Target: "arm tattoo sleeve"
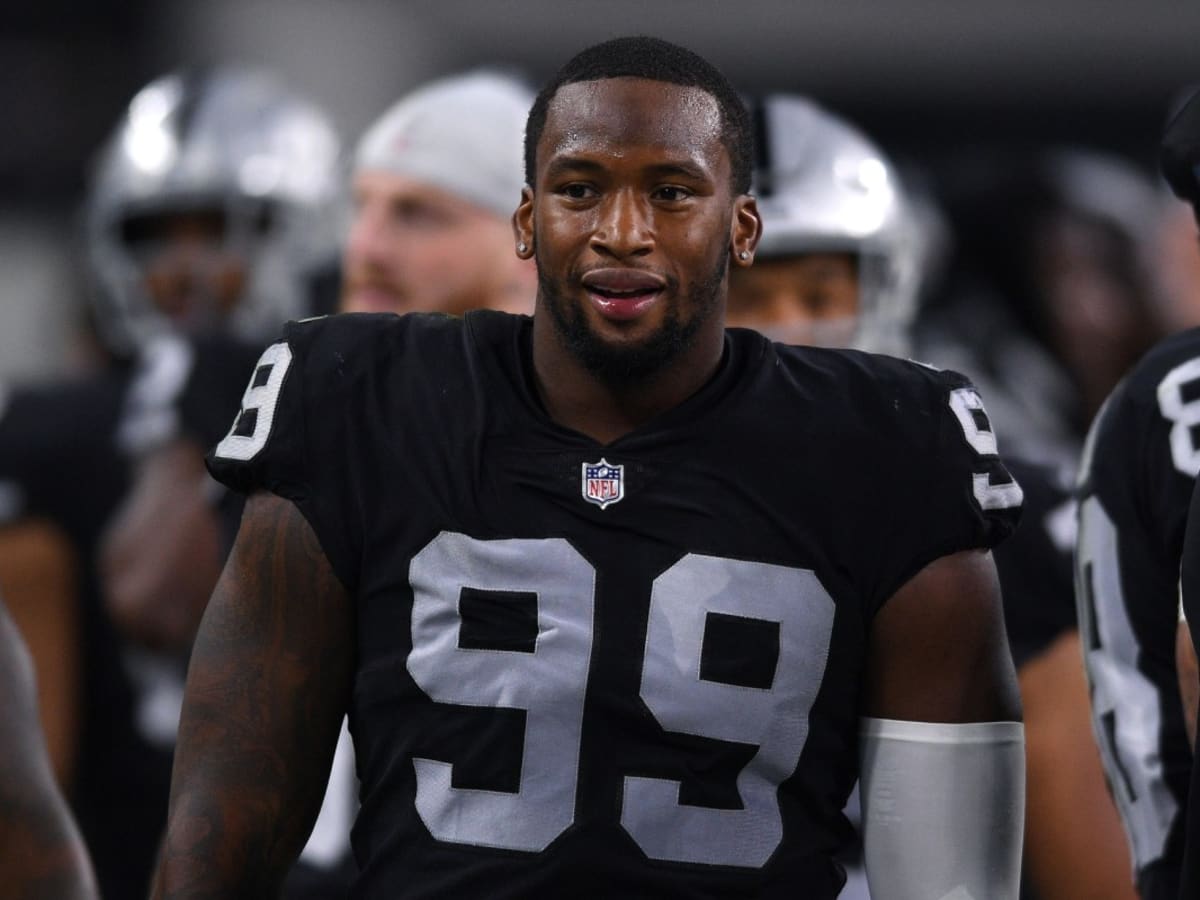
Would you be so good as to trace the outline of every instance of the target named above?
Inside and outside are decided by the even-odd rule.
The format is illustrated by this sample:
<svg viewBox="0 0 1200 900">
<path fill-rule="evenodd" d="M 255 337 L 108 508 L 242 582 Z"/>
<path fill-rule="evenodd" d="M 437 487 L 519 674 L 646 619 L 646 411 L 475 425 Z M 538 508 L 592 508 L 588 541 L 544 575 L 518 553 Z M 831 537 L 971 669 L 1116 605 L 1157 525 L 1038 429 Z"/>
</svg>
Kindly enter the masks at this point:
<svg viewBox="0 0 1200 900">
<path fill-rule="evenodd" d="M 153 896 L 157 898 L 272 896 L 304 842 L 319 809 L 342 717 L 348 704 L 354 655 L 353 611 L 347 592 L 334 574 L 308 523 L 290 502 L 264 492 L 249 499 L 237 541 L 205 613 L 191 658 L 173 774 L 167 829 Z"/>
</svg>

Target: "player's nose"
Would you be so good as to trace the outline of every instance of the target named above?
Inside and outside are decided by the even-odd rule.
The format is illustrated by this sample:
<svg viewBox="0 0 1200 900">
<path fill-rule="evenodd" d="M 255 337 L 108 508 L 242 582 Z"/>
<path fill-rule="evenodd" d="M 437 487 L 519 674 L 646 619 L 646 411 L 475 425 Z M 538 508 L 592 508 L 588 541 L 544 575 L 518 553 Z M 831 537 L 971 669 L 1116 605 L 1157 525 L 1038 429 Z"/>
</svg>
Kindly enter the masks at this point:
<svg viewBox="0 0 1200 900">
<path fill-rule="evenodd" d="M 604 198 L 590 242 L 592 249 L 601 254 L 618 258 L 646 255 L 654 249 L 654 232 L 651 216 L 644 199 L 631 189 L 624 189 L 613 192 Z"/>
</svg>

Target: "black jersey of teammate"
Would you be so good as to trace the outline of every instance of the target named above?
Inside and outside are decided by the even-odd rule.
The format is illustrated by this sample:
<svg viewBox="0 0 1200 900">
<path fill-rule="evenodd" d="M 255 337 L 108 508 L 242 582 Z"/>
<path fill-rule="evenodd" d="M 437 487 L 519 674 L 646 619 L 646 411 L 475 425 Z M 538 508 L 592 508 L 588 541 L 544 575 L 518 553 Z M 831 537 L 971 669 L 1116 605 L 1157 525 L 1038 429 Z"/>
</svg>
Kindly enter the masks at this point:
<svg viewBox="0 0 1200 900">
<path fill-rule="evenodd" d="M 208 461 L 214 476 L 241 491 L 264 487 L 297 503 L 358 605 L 358 666 L 351 713 L 363 802 L 352 840 L 362 873 L 355 897 L 784 897 L 833 898 L 844 878 L 831 857 L 850 837 L 841 811 L 856 777 L 860 683 L 870 620 L 890 595 L 934 558 L 966 548 L 991 546 L 1013 530 L 1021 493 L 1002 465 L 978 395 L 959 375 L 864 353 L 781 347 L 750 331 L 730 329 L 719 373 L 691 399 L 608 445 L 551 422 L 537 400 L 529 371 L 530 319 L 478 311 L 465 316 L 342 316 L 288 326 L 285 340 L 265 352 L 234 427 Z"/>
<path fill-rule="evenodd" d="M 14 386 L 0 391 L 0 522 L 38 516 L 53 521 L 78 543 L 94 539 L 128 483 L 127 465 L 117 450 L 114 438 L 129 381 L 129 369 L 115 367 L 91 376 L 43 384 Z"/>
<path fill-rule="evenodd" d="M 1057 467 L 1005 454 L 1005 465 L 1023 489 L 1024 497 L 1021 521 L 1013 536 L 995 549 L 994 556 L 1003 596 L 1006 631 L 1014 663 L 1019 668 L 1042 653 L 1061 635 L 1076 628 L 1077 620 L 1074 598 L 1072 557 L 1075 532 L 1075 509 L 1072 492 Z"/>
<path fill-rule="evenodd" d="M 1183 723 L 1175 661 L 1179 569 L 1188 505 L 1200 458 L 1200 328 L 1170 337 L 1150 351 L 1115 389 L 1093 425 L 1085 447 L 1080 475 L 1076 586 L 1094 722 L 1108 779 L 1132 846 L 1143 898 L 1173 897 L 1182 849 L 1182 827 L 1191 758 Z"/>
</svg>

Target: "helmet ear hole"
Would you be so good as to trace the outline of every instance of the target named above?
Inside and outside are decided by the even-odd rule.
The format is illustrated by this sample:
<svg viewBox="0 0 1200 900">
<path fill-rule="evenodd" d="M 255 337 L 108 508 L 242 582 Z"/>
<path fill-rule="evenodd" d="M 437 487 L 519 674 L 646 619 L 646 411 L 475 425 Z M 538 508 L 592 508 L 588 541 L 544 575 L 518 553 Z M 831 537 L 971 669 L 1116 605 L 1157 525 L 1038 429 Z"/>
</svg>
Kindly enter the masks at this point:
<svg viewBox="0 0 1200 900">
<path fill-rule="evenodd" d="M 266 340 L 288 319 L 307 315 L 306 273 L 333 258 L 337 249 L 337 208 L 343 181 L 340 138 L 327 115 L 266 71 L 238 66 L 223 66 L 206 70 L 171 73 L 148 84 L 136 95 L 98 155 L 91 174 L 84 216 L 84 233 L 96 325 L 112 352 L 127 356 L 152 335 L 180 324 L 166 321 L 144 291 L 143 274 L 147 259 L 171 244 L 184 220 L 191 236 L 212 237 L 226 253 L 243 257 L 247 277 L 234 302 L 221 305 L 221 317 L 205 323 L 251 340 Z"/>
</svg>

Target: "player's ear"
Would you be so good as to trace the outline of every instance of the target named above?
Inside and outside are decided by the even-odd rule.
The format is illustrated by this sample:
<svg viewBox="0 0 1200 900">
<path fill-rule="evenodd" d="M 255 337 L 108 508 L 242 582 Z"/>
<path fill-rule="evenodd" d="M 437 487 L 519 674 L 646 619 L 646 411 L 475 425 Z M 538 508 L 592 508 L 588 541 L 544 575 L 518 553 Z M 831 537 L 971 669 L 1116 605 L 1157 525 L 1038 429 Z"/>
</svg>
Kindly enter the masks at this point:
<svg viewBox="0 0 1200 900">
<path fill-rule="evenodd" d="M 747 267 L 752 264 L 755 251 L 762 234 L 762 221 L 757 208 L 756 200 L 752 195 L 744 194 L 735 198 L 732 215 L 730 249 L 731 260 L 734 265 Z"/>
<path fill-rule="evenodd" d="M 512 217 L 512 225 L 515 239 L 517 256 L 523 259 L 531 259 L 534 254 L 533 191 L 528 185 L 522 188 L 521 200 Z"/>
</svg>

